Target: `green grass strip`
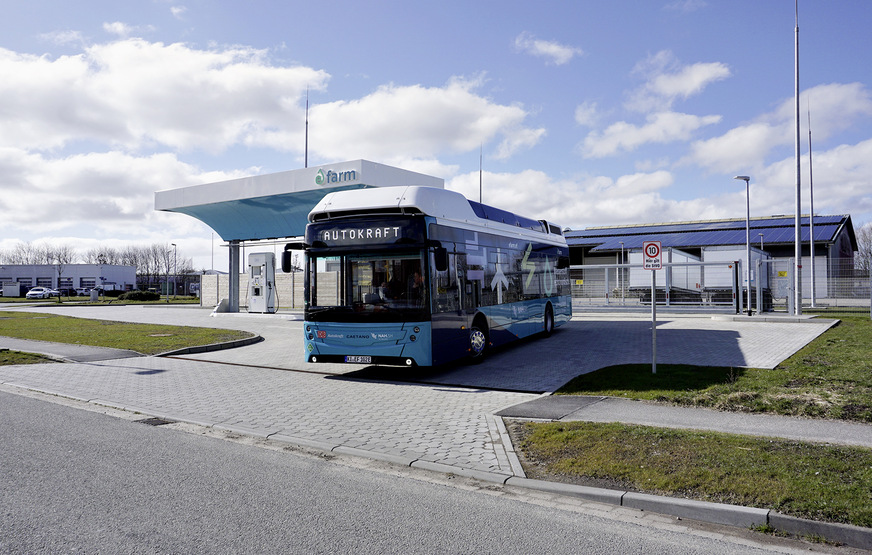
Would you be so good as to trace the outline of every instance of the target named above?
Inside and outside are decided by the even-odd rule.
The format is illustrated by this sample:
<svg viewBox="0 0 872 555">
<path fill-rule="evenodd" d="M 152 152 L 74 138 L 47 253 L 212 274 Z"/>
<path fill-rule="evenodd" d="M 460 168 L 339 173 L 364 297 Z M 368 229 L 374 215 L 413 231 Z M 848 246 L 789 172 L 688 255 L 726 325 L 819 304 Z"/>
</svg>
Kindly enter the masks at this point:
<svg viewBox="0 0 872 555">
<path fill-rule="evenodd" d="M 0 349 L 0 366 L 5 365 L 38 364 L 40 363 L 55 362 L 54 360 L 48 357 L 38 354 L 21 352 L 7 349 Z"/>
<path fill-rule="evenodd" d="M 811 444 L 788 440 L 760 438 L 721 433 L 678 430 L 610 423 L 558 422 L 554 423 L 525 423 L 516 428 L 522 434 L 517 443 L 528 463 L 524 465 L 530 477 L 581 483 L 588 479 L 600 484 L 607 482 L 618 488 L 709 501 L 772 509 L 796 517 L 872 527 L 872 451 L 861 448 Z"/>
<path fill-rule="evenodd" d="M 65 316 L 27 312 L 2 311 L 0 315 L 0 335 L 19 338 L 132 350 L 144 354 L 156 354 L 188 347 L 206 345 L 251 337 L 254 335 L 244 331 L 155 324 L 146 324 L 77 318 Z"/>
</svg>

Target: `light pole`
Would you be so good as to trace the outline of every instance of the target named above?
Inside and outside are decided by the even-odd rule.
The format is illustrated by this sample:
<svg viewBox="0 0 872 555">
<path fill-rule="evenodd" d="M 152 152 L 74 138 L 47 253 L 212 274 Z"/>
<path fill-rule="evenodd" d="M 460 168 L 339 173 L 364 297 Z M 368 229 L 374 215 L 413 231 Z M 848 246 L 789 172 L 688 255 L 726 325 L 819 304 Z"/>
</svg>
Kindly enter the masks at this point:
<svg viewBox="0 0 872 555">
<path fill-rule="evenodd" d="M 173 267 L 173 297 L 175 298 L 177 291 L 177 256 L 176 258 L 177 252 L 177 245 L 173 242 L 172 245 L 174 250 Z"/>
<path fill-rule="evenodd" d="M 623 268 L 619 268 L 618 271 L 622 278 L 621 283 L 621 292 L 622 306 L 624 303 L 624 286 L 623 279 L 625 279 L 625 276 L 623 276 Z M 621 250 L 621 257 L 620 262 L 623 266 L 624 262 L 624 242 L 620 240 Z"/>
<path fill-rule="evenodd" d="M 764 245 L 763 238 L 764 234 L 762 233 L 758 233 L 758 234 L 760 238 L 760 248 L 762 252 L 764 249 Z"/>
<path fill-rule="evenodd" d="M 750 236 L 750 199 L 749 186 L 750 176 L 735 176 L 734 179 L 745 181 L 746 185 L 746 246 L 747 284 L 747 294 L 746 298 L 747 306 L 747 311 L 748 317 L 752 315 L 750 296 L 751 274 Z"/>
</svg>

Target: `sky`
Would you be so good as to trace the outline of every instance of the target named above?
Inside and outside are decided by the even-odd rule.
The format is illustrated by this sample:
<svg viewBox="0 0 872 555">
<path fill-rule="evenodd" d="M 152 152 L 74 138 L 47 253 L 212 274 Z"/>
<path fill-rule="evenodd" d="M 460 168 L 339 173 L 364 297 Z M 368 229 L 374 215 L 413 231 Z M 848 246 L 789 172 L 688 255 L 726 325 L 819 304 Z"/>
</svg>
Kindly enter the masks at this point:
<svg viewBox="0 0 872 555">
<path fill-rule="evenodd" d="M 794 213 L 797 179 L 794 89 L 795 4 L 793 0 L 566 0 L 320 1 L 139 0 L 3 2 L 0 38 L 0 251 L 22 242 L 72 245 L 78 250 L 175 242 L 179 257 L 192 259 L 195 269 L 227 270 L 227 251 L 209 227 L 190 216 L 154 211 L 155 191 L 304 167 L 306 103 L 309 107 L 308 165 L 363 159 L 444 178 L 446 187 L 478 200 L 481 169 L 483 202 L 570 228 L 745 217 L 745 184 L 733 176 L 750 175 L 750 217 Z M 872 219 L 872 2 L 867 0 L 799 0 L 802 214 L 810 211 L 809 120 L 811 129 L 814 211 L 818 214 L 850 214 L 857 229 Z"/>
</svg>

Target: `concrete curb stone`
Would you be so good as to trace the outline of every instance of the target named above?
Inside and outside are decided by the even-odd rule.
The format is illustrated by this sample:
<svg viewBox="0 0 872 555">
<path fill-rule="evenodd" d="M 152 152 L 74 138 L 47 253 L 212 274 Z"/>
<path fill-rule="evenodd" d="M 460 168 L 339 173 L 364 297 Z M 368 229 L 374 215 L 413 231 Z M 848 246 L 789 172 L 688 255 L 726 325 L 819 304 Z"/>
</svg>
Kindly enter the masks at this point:
<svg viewBox="0 0 872 555">
<path fill-rule="evenodd" d="M 767 524 L 767 520 L 770 510 L 717 503 L 631 492 L 627 492 L 621 499 L 622 506 L 643 510 L 673 515 L 679 517 L 714 523 L 748 528 Z"/>
<path fill-rule="evenodd" d="M 868 550 L 872 550 L 872 529 L 846 524 L 813 521 L 781 514 L 773 511 L 769 516 L 769 525 L 774 529 L 801 536 L 817 536 L 849 546 Z"/>
</svg>

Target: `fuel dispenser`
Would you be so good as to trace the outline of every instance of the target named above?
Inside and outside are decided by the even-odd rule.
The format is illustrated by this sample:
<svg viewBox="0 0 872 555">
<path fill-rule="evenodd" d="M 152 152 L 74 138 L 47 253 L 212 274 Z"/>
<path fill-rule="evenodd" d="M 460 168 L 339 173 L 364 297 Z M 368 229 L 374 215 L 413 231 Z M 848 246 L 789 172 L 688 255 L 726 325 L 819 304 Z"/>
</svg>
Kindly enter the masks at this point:
<svg viewBox="0 0 872 555">
<path fill-rule="evenodd" d="M 275 255 L 271 252 L 265 253 L 250 253 L 249 258 L 249 290 L 248 313 L 276 313 L 277 296 L 275 286 Z"/>
</svg>

